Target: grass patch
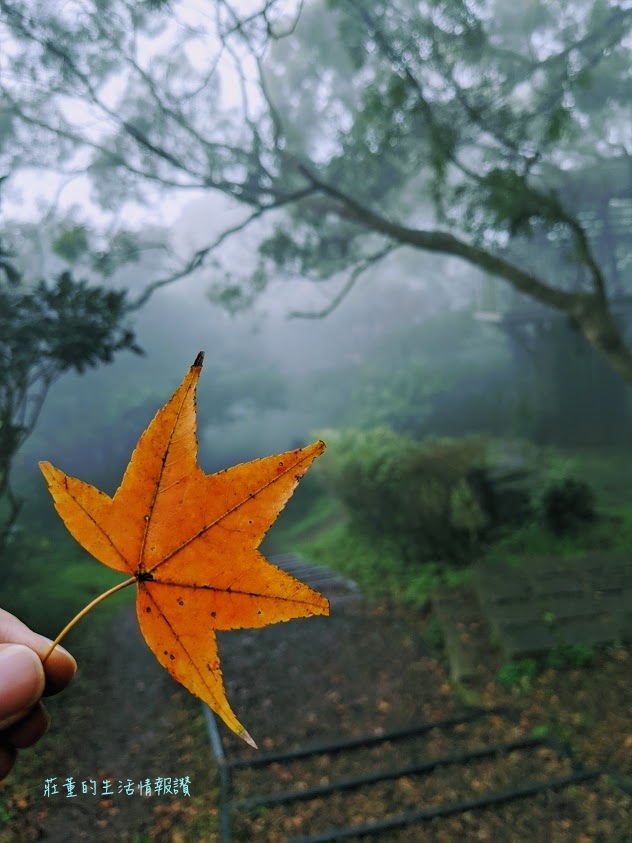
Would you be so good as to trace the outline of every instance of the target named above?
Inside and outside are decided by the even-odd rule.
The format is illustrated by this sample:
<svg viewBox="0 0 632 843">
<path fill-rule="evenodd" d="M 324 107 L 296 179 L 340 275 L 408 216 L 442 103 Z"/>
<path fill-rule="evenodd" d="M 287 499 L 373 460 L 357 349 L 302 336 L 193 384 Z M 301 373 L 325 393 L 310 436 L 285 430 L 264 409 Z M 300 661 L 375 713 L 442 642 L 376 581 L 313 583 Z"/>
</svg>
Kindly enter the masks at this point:
<svg viewBox="0 0 632 843">
<path fill-rule="evenodd" d="M 344 520 L 345 516 L 343 506 L 337 499 L 320 493 L 313 499 L 312 504 L 307 510 L 302 512 L 291 507 L 292 500 L 265 537 L 262 544 L 262 551 L 267 554 L 272 554 L 285 551 L 289 548 L 294 549 L 314 537 L 319 535 L 328 528 Z"/>
<path fill-rule="evenodd" d="M 469 568 L 450 566 L 439 560 L 417 565 L 403 559 L 402 550 L 387 540 L 367 539 L 352 529 L 339 500 L 312 488 L 308 505 L 293 510 L 289 507 L 264 543 L 264 553 L 297 550 L 314 562 L 331 568 L 355 580 L 366 595 L 408 601 L 424 606 L 433 589 L 440 584 L 459 585 L 468 582 L 470 575 Z M 600 516 L 596 521 L 584 523 L 576 532 L 556 535 L 536 516 L 527 524 L 500 532 L 477 557 L 483 561 L 520 566 L 525 558 L 543 555 L 569 559 L 593 551 L 630 552 L 632 548 L 632 457 L 626 454 L 586 451 L 566 454 L 556 449 L 535 449 L 532 462 L 545 479 L 568 473 L 591 484 L 596 493 Z"/>
<path fill-rule="evenodd" d="M 599 504 L 606 509 L 613 511 L 620 511 L 623 502 L 632 500 L 632 455 L 629 450 L 606 450 L 594 449 L 579 451 L 573 454 L 573 472 L 576 477 L 589 483 L 595 490 Z"/>
<path fill-rule="evenodd" d="M 592 665 L 597 657 L 597 648 L 587 645 L 577 645 L 559 644 L 542 659 L 527 658 L 506 663 L 498 671 L 496 675 L 496 681 L 501 685 L 508 688 L 514 688 L 524 693 L 528 692 L 531 688 L 533 680 L 547 668 L 577 670 Z"/>
<path fill-rule="evenodd" d="M 90 601 L 122 580 L 122 575 L 101 564 L 86 552 L 63 530 L 53 531 L 53 538 L 43 537 L 33 533 L 21 536 L 7 551 L 2 577 L 3 591 L 3 608 L 19 617 L 22 621 L 41 634 L 54 638 L 69 621 Z M 97 639 L 100 633 L 119 610 L 122 603 L 134 599 L 135 590 L 130 588 L 116 594 L 101 604 L 70 633 L 63 643 L 74 652 L 78 642 L 83 649 Z"/>
<path fill-rule="evenodd" d="M 356 581 L 365 595 L 411 602 L 420 606 L 425 606 L 433 590 L 442 583 L 457 585 L 469 580 L 470 574 L 468 569 L 454 567 L 440 563 L 425 563 L 415 568 L 403 560 L 393 545 L 386 540 L 378 542 L 366 538 L 353 531 L 348 522 L 337 520 L 332 525 L 323 527 L 309 538 L 298 539 L 292 546 L 313 562 L 330 568 Z"/>
<path fill-rule="evenodd" d="M 497 682 L 504 687 L 517 689 L 525 692 L 530 689 L 532 681 L 538 673 L 539 669 L 539 665 L 535 659 L 528 658 L 510 662 L 502 666 L 498 671 L 496 677 Z"/>
<path fill-rule="evenodd" d="M 555 535 L 538 521 L 533 521 L 499 536 L 485 551 L 483 559 L 489 562 L 503 562 L 518 566 L 524 556 L 550 555 L 562 558 L 569 558 L 582 555 L 593 550 L 620 552 L 629 552 L 632 548 L 632 506 L 621 508 L 617 514 L 608 513 L 601 519 L 585 525 L 580 531 L 565 535 Z"/>
<path fill-rule="evenodd" d="M 597 654 L 597 650 L 594 646 L 578 644 L 566 644 L 560 643 L 552 650 L 547 654 L 545 663 L 548 667 L 559 668 L 566 668 L 579 669 L 591 665 L 594 661 Z"/>
</svg>

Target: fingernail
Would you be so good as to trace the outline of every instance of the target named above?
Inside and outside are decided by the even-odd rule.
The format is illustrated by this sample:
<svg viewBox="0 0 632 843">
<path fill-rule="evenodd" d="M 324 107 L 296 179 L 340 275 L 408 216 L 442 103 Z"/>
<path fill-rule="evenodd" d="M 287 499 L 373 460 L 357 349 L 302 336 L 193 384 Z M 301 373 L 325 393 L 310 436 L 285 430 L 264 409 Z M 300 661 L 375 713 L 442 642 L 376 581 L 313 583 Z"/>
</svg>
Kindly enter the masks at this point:
<svg viewBox="0 0 632 843">
<path fill-rule="evenodd" d="M 44 687 L 44 672 L 39 658 L 35 652 L 25 645 L 12 645 L 0 647 L 0 728 L 6 727 L 10 722 L 14 722 L 31 708 L 40 697 Z"/>
</svg>

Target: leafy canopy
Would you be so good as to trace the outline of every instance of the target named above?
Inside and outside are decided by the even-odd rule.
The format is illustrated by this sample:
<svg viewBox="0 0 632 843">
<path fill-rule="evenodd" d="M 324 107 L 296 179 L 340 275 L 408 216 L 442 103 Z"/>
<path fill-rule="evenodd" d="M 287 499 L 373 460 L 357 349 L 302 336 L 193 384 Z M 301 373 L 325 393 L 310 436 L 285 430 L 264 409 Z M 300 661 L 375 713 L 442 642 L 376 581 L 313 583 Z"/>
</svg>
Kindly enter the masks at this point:
<svg viewBox="0 0 632 843">
<path fill-rule="evenodd" d="M 21 502 L 13 493 L 10 483 L 11 465 L 18 450 L 34 427 L 50 386 L 63 372 L 73 369 L 79 372 L 111 361 L 117 352 L 124 350 L 142 353 L 135 341 L 133 331 L 125 325 L 128 309 L 126 293 L 91 285 L 84 281 L 76 281 L 69 272 L 62 272 L 52 283 L 42 280 L 30 286 L 24 283 L 21 274 L 8 255 L 0 250 L 4 278 L 0 278 L 0 504 L 7 508 L 0 521 L 0 551 L 20 513 Z"/>
<path fill-rule="evenodd" d="M 629 291 L 629 228 L 619 210 L 632 200 L 628 183 L 631 7 L 622 0 L 593 0 L 510 3 L 506 0 L 319 0 L 295 5 L 278 0 L 256 3 L 242 15 L 224 0 L 214 3 L 215 16 L 192 13 L 186 3 L 129 4 L 124 0 L 64 4 L 38 16 L 36 2 L 1 1 L 3 35 L 12 45 L 11 61 L 0 67 L 0 98 L 7 116 L 0 153 L 0 164 L 10 173 L 24 166 L 87 170 L 102 208 L 110 213 L 113 236 L 121 207 L 130 201 L 154 203 L 168 192 L 217 192 L 242 206 L 244 215 L 149 285 L 146 294 L 201 268 L 230 236 L 267 216 L 257 267 L 228 267 L 211 291 L 230 310 L 253 301 L 272 277 L 341 278 L 340 300 L 367 270 L 401 247 L 456 257 L 510 285 L 513 290 L 567 315 L 581 334 L 621 374 L 632 382 L 632 356 L 612 315 L 610 297 Z M 62 106 L 69 98 L 82 105 L 76 112 Z"/>
</svg>

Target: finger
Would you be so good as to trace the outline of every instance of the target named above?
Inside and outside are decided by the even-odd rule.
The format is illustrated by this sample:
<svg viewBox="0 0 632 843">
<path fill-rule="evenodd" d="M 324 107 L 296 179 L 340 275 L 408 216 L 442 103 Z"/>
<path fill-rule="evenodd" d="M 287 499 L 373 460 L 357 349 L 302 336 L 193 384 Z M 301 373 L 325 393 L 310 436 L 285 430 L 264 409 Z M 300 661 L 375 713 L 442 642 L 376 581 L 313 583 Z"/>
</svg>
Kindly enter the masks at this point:
<svg viewBox="0 0 632 843">
<path fill-rule="evenodd" d="M 40 660 L 35 652 L 27 646 L 20 644 L 0 644 L 0 730 L 3 730 L 25 716 L 41 697 L 45 683 L 44 671 Z"/>
<path fill-rule="evenodd" d="M 2 741 L 16 749 L 24 749 L 29 747 L 36 743 L 46 732 L 50 723 L 50 718 L 47 711 L 41 703 L 38 703 L 28 715 L 16 724 L 5 731 L 2 737 Z"/>
<path fill-rule="evenodd" d="M 11 747 L 0 746 L 0 780 L 6 777 L 14 765 L 17 753 L 15 749 Z"/>
<path fill-rule="evenodd" d="M 46 655 L 52 642 L 46 637 L 34 632 L 17 618 L 5 610 L 0 609 L 0 643 L 18 643 L 26 645 L 36 652 L 41 659 Z M 47 695 L 60 691 L 69 683 L 76 671 L 77 666 L 73 657 L 62 647 L 57 645 L 44 665 L 46 684 L 44 692 Z"/>
</svg>

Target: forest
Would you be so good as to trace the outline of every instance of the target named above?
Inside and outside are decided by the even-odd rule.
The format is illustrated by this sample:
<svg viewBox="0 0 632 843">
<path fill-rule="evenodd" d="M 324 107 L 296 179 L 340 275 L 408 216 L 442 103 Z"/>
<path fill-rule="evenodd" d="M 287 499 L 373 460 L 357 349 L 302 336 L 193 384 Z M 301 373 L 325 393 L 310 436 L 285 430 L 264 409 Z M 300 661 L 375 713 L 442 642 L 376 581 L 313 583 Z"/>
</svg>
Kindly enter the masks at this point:
<svg viewBox="0 0 632 843">
<path fill-rule="evenodd" d="M 423 777 L 402 775 L 369 791 L 302 800 L 290 809 L 246 806 L 255 777 L 236 780 L 231 831 L 222 815 L 223 786 L 200 701 L 173 683 L 140 641 L 130 588 L 105 600 L 63 640 L 80 665 L 70 688 L 46 701 L 53 722 L 41 743 L 22 752 L 0 788 L 0 841 L 85 839 L 129 841 L 305 841 L 413 811 L 559 779 L 562 785 L 500 806 L 423 819 L 367 836 L 381 840 L 533 840 L 541 828 L 555 841 L 626 840 L 632 818 L 632 356 L 632 6 L 625 0 L 139 0 L 0 0 L 0 607 L 51 640 L 89 602 L 121 580 L 74 541 L 57 514 L 38 463 L 47 462 L 113 497 L 141 435 L 201 351 L 206 355 L 196 394 L 198 464 L 206 474 L 323 440 L 326 445 L 259 548 L 272 561 L 291 556 L 355 589 L 348 606 L 331 599 L 331 616 L 218 634 L 226 694 L 264 751 L 281 752 L 504 706 L 519 712 L 513 726 L 494 718 L 431 744 L 383 750 L 386 767 L 518 741 L 541 741 L 540 755 L 513 762 L 511 753 Z M 278 761 L 263 783 L 270 792 L 328 786 L 374 769 L 382 750 L 327 760 L 313 770 Z M 118 796 L 116 783 L 167 776 L 190 777 L 193 796 Z M 67 797 L 62 783 L 115 780 L 115 795 Z M 221 724 L 219 740 L 228 757 L 254 758 Z M 15 754 L 12 731 L 0 729 L 0 749 Z M 595 780 L 576 784 L 569 771 L 593 770 Z M 60 790 L 54 799 L 43 785 L 53 777 Z"/>
</svg>

